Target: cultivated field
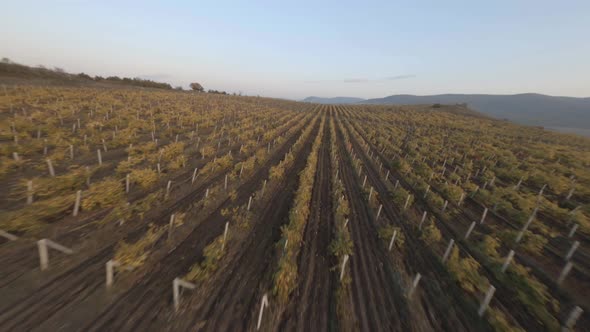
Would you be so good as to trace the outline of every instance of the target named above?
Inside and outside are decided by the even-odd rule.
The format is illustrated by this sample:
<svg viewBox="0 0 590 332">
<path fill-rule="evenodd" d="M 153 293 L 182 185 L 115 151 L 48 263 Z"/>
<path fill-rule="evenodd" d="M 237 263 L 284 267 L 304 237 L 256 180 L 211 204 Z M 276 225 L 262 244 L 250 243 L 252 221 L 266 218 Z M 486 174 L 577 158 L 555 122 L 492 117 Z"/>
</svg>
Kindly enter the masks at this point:
<svg viewBox="0 0 590 332">
<path fill-rule="evenodd" d="M 319 105 L 271 99 L 118 87 L 58 87 L 10 85 L 0 90 L 0 253 L 0 331 L 255 331 L 558 331 L 563 328 L 584 332 L 590 326 L 590 140 L 484 118 L 460 106 L 358 106 Z"/>
</svg>

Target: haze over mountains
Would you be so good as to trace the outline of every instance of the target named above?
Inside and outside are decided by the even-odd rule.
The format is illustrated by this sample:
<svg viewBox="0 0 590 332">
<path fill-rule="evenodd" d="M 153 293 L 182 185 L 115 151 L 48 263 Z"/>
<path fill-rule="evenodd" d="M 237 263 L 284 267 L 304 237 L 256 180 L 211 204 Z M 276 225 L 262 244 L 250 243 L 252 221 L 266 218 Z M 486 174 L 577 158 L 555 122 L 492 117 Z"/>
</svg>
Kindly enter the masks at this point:
<svg viewBox="0 0 590 332">
<path fill-rule="evenodd" d="M 525 94 L 504 95 L 470 94 L 448 94 L 424 96 L 408 95 L 393 95 L 382 98 L 358 100 L 360 98 L 342 97 L 331 98 L 309 97 L 304 99 L 305 102 L 323 103 L 370 104 L 449 104 L 466 103 L 470 108 L 498 119 L 506 119 L 521 124 L 546 127 L 564 132 L 573 132 L 590 137 L 590 98 L 561 97 L 530 93 Z"/>
</svg>

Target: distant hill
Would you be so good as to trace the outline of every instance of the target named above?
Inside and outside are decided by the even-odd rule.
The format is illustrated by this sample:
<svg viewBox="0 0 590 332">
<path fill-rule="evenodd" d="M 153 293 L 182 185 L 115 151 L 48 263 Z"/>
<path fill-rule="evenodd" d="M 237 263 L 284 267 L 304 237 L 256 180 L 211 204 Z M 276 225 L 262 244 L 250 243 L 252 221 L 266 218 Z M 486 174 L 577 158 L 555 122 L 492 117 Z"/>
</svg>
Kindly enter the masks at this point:
<svg viewBox="0 0 590 332">
<path fill-rule="evenodd" d="M 365 100 L 361 103 L 372 104 L 457 104 L 466 103 L 468 107 L 487 115 L 500 119 L 506 119 L 521 124 L 546 127 L 557 130 L 575 132 L 587 135 L 590 128 L 590 98 L 560 97 L 528 93 L 527 94 L 505 95 L 463 94 L 449 94 L 425 96 L 405 95 L 394 95 L 383 98 Z"/>
<path fill-rule="evenodd" d="M 350 104 L 362 102 L 366 99 L 351 97 L 341 97 L 325 98 L 313 96 L 309 96 L 301 101 L 306 102 L 324 104 Z"/>
</svg>

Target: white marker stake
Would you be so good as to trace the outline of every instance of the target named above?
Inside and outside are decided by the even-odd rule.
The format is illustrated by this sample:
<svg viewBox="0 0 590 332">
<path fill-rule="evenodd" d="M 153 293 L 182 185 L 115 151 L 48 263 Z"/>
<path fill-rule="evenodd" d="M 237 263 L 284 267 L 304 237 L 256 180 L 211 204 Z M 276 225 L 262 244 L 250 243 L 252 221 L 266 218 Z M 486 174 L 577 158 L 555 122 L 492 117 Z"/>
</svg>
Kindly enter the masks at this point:
<svg viewBox="0 0 590 332">
<path fill-rule="evenodd" d="M 448 205 L 448 200 L 445 200 L 442 210 L 443 214 L 444 213 Z"/>
<path fill-rule="evenodd" d="M 571 261 L 568 261 L 561 272 L 557 280 L 557 284 L 560 285 L 562 285 L 561 284 L 567 276 L 573 267 L 573 265 Z"/>
<path fill-rule="evenodd" d="M 126 193 L 129 193 L 130 189 L 130 175 L 128 174 L 127 173 L 125 182 L 126 188 Z"/>
<path fill-rule="evenodd" d="M 464 239 L 466 240 L 468 239 L 476 224 L 476 222 L 472 222 L 470 226 L 465 234 Z"/>
<path fill-rule="evenodd" d="M 565 258 L 567 262 L 568 261 L 572 258 L 572 257 L 577 248 L 579 247 L 580 243 L 579 241 L 575 241 L 572 245 Z"/>
<path fill-rule="evenodd" d="M 249 199 L 247 207 L 247 211 L 250 211 L 251 204 L 252 200 L 252 196 L 250 196 Z"/>
<path fill-rule="evenodd" d="M 262 297 L 261 305 L 259 313 L 258 321 L 257 326 L 257 330 L 261 329 L 260 328 L 261 323 L 263 314 L 264 308 L 269 306 L 267 294 L 264 294 L 263 299 Z"/>
<path fill-rule="evenodd" d="M 576 322 L 579 318 L 583 312 L 583 309 L 578 306 L 576 306 L 570 313 L 562 329 L 562 332 L 564 332 L 572 330 Z"/>
<path fill-rule="evenodd" d="M 461 193 L 461 194 L 460 198 L 458 202 L 458 206 L 461 206 L 463 202 L 465 195 L 465 193 Z"/>
<path fill-rule="evenodd" d="M 117 267 L 121 265 L 117 261 L 110 259 L 106 264 L 106 287 L 108 288 L 112 286 L 114 277 L 114 267 Z"/>
<path fill-rule="evenodd" d="M 362 186 L 362 188 L 364 188 L 367 180 L 367 175 L 365 175 Z"/>
<path fill-rule="evenodd" d="M 483 224 L 487 215 L 488 211 L 488 208 L 486 207 L 483 212 L 482 215 L 480 222 L 480 224 Z"/>
<path fill-rule="evenodd" d="M 397 230 L 394 230 L 392 237 L 389 244 L 388 250 L 391 251 L 397 234 Z"/>
<path fill-rule="evenodd" d="M 492 285 L 491 284 L 487 292 L 486 293 L 485 297 L 480 306 L 478 311 L 478 315 L 481 317 L 482 317 L 486 310 L 494 294 L 496 289 L 494 289 L 496 288 Z"/>
<path fill-rule="evenodd" d="M 382 204 L 380 204 L 377 214 L 376 219 L 377 221 L 381 213 L 383 205 L 382 207 Z"/>
<path fill-rule="evenodd" d="M 42 239 L 37 242 L 40 260 L 40 267 L 42 271 L 48 268 L 49 259 L 48 250 L 48 246 L 63 253 L 68 254 L 72 254 L 73 252 L 72 250 L 59 244 L 47 239 Z"/>
<path fill-rule="evenodd" d="M 180 287 L 191 289 L 195 289 L 196 285 L 192 283 L 187 282 L 179 278 L 175 278 L 173 281 L 173 299 L 175 310 L 176 311 L 178 311 L 179 307 L 180 299 Z"/>
<path fill-rule="evenodd" d="M 423 198 L 426 198 L 428 193 L 429 193 L 430 188 L 430 184 L 429 186 L 428 184 L 424 194 Z"/>
<path fill-rule="evenodd" d="M 341 265 L 341 269 L 340 280 L 342 280 L 343 279 L 345 270 L 346 264 L 347 263 L 349 259 L 349 255 L 347 254 L 346 254 L 343 259 L 343 261 Z"/>
<path fill-rule="evenodd" d="M 97 153 L 98 163 L 100 165 L 102 165 L 102 161 L 101 150 L 99 149 L 97 149 Z"/>
<path fill-rule="evenodd" d="M 33 185 L 32 180 L 28 180 L 30 181 L 27 181 L 27 205 L 29 205 L 33 203 Z"/>
<path fill-rule="evenodd" d="M 408 293 L 408 297 L 411 297 L 418 284 L 421 279 L 421 275 L 422 274 L 418 273 L 417 274 L 413 281 L 410 289 Z"/>
<path fill-rule="evenodd" d="M 396 182 L 394 186 L 394 190 L 396 190 L 398 188 L 399 184 L 399 180 L 396 180 Z"/>
<path fill-rule="evenodd" d="M 442 262 L 445 263 L 448 258 L 448 257 L 450 254 L 454 244 L 454 239 L 451 239 L 448 245 L 442 258 Z"/>
<path fill-rule="evenodd" d="M 73 145 L 69 145 L 70 159 L 72 159 L 73 161 L 74 157 L 74 150 Z"/>
<path fill-rule="evenodd" d="M 165 199 L 168 199 L 170 191 L 171 186 L 171 182 L 173 181 L 169 180 L 167 184 L 166 190 Z"/>
<path fill-rule="evenodd" d="M 79 211 L 81 198 L 82 194 L 82 191 L 80 190 L 78 190 L 76 194 L 76 196 L 74 208 L 73 213 L 72 215 L 75 217 L 77 216 Z"/>
<path fill-rule="evenodd" d="M 502 266 L 501 271 L 503 273 L 506 271 L 511 262 L 513 258 L 515 253 L 514 250 L 510 250 L 510 251 L 505 260 Z"/>
<path fill-rule="evenodd" d="M 198 168 L 197 166 L 194 170 L 192 177 L 191 184 L 194 184 L 196 177 L 198 169 Z"/>
<path fill-rule="evenodd" d="M 426 219 L 427 213 L 427 211 L 424 211 L 420 222 L 419 225 L 419 229 L 421 229 L 423 224 Z"/>
<path fill-rule="evenodd" d="M 579 226 L 578 224 L 574 224 L 571 229 L 568 235 L 568 238 L 572 238 Z"/>
<path fill-rule="evenodd" d="M 371 187 L 369 196 L 368 201 L 370 202 L 373 192 L 373 187 Z"/>
<path fill-rule="evenodd" d="M 265 196 L 264 195 L 265 189 L 267 182 L 267 180 L 264 180 L 263 185 L 261 192 L 261 197 Z"/>
<path fill-rule="evenodd" d="M 385 179 L 385 181 L 387 181 L 390 173 L 390 172 L 388 169 Z"/>
<path fill-rule="evenodd" d="M 535 207 L 535 208 L 528 220 L 525 224 L 521 230 L 518 234 L 516 239 L 516 243 L 519 243 L 527 229 L 534 219 L 538 209 L 538 207 Z"/>
<path fill-rule="evenodd" d="M 48 166 L 49 172 L 51 177 L 55 177 L 55 173 L 53 165 L 51 160 L 50 159 L 46 159 L 47 164 Z"/>
<path fill-rule="evenodd" d="M 226 173 L 225 177 L 224 188 L 224 190 L 227 190 L 228 180 L 228 175 Z"/>
<path fill-rule="evenodd" d="M 18 237 L 14 235 L 9 233 L 2 230 L 0 230 L 0 236 L 5 238 L 11 241 L 14 241 L 18 239 Z"/>
<path fill-rule="evenodd" d="M 225 227 L 223 241 L 222 246 L 222 250 L 223 252 L 226 242 L 227 236 L 229 224 L 229 222 L 226 222 Z"/>
<path fill-rule="evenodd" d="M 409 204 L 410 198 L 410 196 L 412 195 L 408 194 L 406 201 L 404 205 L 404 210 L 406 210 Z"/>
<path fill-rule="evenodd" d="M 157 163 L 157 167 L 158 175 L 162 174 L 161 173 L 161 168 L 160 163 Z"/>
</svg>

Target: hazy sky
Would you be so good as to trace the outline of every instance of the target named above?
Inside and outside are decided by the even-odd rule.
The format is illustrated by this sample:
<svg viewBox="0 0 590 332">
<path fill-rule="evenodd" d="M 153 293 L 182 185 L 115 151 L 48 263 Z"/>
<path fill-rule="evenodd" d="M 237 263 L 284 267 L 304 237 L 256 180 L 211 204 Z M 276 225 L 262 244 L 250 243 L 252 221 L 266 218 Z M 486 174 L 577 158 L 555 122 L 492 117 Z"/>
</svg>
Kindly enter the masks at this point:
<svg viewBox="0 0 590 332">
<path fill-rule="evenodd" d="M 523 0 L 489 1 L 394 1 L 390 0 L 372 1 L 228 1 L 12 1 L 0 0 L 0 55 L 24 64 L 62 67 L 71 72 L 84 72 L 94 75 L 138 76 L 185 86 L 191 81 L 198 81 L 208 88 L 287 98 L 302 98 L 310 95 L 376 97 L 402 93 L 421 94 L 454 93 L 510 93 L 535 92 L 557 95 L 590 97 L 590 1 Z"/>
</svg>

